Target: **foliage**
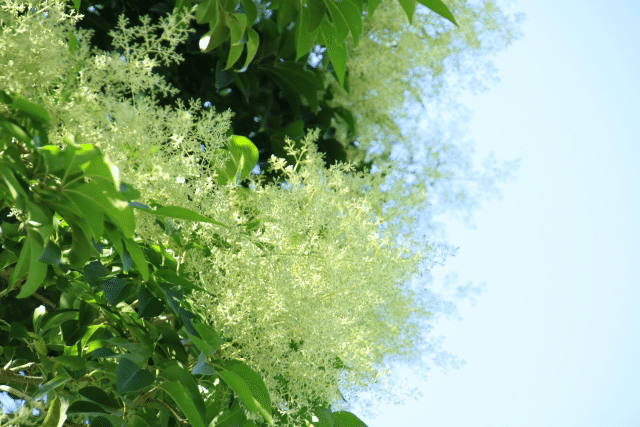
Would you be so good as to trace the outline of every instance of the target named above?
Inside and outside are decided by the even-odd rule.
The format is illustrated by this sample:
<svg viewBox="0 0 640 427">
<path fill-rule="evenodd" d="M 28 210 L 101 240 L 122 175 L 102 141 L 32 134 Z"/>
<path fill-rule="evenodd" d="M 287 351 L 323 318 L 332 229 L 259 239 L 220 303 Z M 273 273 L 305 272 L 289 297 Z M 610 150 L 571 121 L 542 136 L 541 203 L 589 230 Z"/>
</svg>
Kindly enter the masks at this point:
<svg viewBox="0 0 640 427">
<path fill-rule="evenodd" d="M 421 180 L 408 189 L 402 182 L 388 180 L 394 163 L 382 162 L 372 174 L 363 157 L 364 149 L 335 135 L 338 120 L 354 139 L 358 121 L 376 120 L 357 104 L 348 104 L 342 91 L 348 84 L 346 55 L 330 53 L 321 66 L 305 65 L 316 42 L 356 56 L 350 47 L 373 35 L 366 25 L 378 3 L 353 1 L 311 1 L 287 10 L 293 2 L 264 3 L 207 1 L 194 5 L 114 1 L 126 14 L 74 0 L 72 9 L 60 1 L 32 2 L 0 0 L 0 101 L 2 250 L 0 257 L 4 283 L 0 341 L 3 390 L 29 402 L 16 414 L 0 416 L 14 425 L 82 423 L 89 418 L 91 425 L 319 425 L 363 426 L 355 415 L 339 410 L 343 394 L 385 382 L 387 357 L 414 358 L 424 349 L 417 332 L 439 307 L 430 305 L 430 292 L 405 285 L 442 254 L 424 238 L 402 241 L 403 228 L 416 223 L 412 210 L 427 203 L 428 181 Z M 201 92 L 201 69 L 213 69 L 214 83 Z M 400 1 L 403 13 L 416 20 L 415 1 Z M 454 22 L 439 1 L 421 2 Z M 132 17 L 145 8 L 153 13 L 132 26 Z M 198 46 L 207 30 L 210 38 L 203 54 Z M 360 159 L 358 164 L 340 162 L 349 158 Z M 257 164 L 264 173 L 251 175 Z M 316 25 L 309 34 L 303 25 Z"/>
</svg>

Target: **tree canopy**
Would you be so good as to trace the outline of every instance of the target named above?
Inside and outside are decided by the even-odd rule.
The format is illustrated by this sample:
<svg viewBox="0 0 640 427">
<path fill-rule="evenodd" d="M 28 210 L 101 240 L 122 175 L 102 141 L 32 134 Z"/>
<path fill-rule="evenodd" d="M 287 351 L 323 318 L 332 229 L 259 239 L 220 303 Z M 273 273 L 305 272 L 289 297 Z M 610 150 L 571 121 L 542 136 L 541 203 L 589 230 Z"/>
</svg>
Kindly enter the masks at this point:
<svg viewBox="0 0 640 427">
<path fill-rule="evenodd" d="M 357 416 L 345 410 L 345 397 L 387 381 L 389 359 L 416 360 L 429 346 L 420 332 L 443 309 L 427 287 L 408 285 L 452 250 L 422 231 L 419 212 L 435 201 L 449 208 L 474 201 L 473 189 L 455 184 L 460 178 L 479 182 L 467 166 L 468 157 L 452 143 L 404 132 L 402 123 L 427 107 L 426 99 L 444 96 L 449 68 L 472 74 L 478 69 L 476 58 L 509 43 L 516 22 L 490 2 L 423 0 L 377 1 L 347 0 L 258 1 L 248 0 L 111 1 L 104 5 L 85 2 L 0 0 L 0 220 L 2 227 L 0 261 L 0 390 L 25 402 L 17 412 L 0 414 L 2 425 L 191 426 L 281 425 L 362 426 Z"/>
</svg>

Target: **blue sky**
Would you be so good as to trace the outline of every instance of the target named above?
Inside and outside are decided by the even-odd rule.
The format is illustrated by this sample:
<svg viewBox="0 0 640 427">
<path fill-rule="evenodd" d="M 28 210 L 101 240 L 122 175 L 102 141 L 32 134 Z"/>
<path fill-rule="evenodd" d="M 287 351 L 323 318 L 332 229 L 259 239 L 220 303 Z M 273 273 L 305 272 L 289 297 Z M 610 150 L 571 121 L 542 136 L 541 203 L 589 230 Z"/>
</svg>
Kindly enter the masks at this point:
<svg viewBox="0 0 640 427">
<path fill-rule="evenodd" d="M 640 426 L 640 138 L 637 133 L 640 120 L 640 3 L 631 1 L 520 0 L 507 9 L 526 13 L 522 37 L 494 60 L 502 81 L 481 96 L 466 95 L 463 101 L 473 112 L 468 136 L 475 141 L 478 160 L 492 150 L 501 159 L 522 158 L 516 180 L 502 187 L 503 200 L 489 202 L 472 218 L 477 230 L 450 223 L 447 240 L 461 248 L 445 267 L 433 272 L 436 279 L 457 271 L 460 283 L 485 280 L 489 286 L 475 307 L 463 303 L 459 306 L 463 321 L 441 321 L 433 333 L 446 336 L 443 347 L 468 362 L 461 368 L 444 374 L 434 369 L 426 382 L 415 382 L 424 396 L 401 405 L 380 404 L 377 418 L 364 418 L 370 427 L 413 425 L 436 427 L 461 427 L 542 426 L 621 427 Z"/>
</svg>

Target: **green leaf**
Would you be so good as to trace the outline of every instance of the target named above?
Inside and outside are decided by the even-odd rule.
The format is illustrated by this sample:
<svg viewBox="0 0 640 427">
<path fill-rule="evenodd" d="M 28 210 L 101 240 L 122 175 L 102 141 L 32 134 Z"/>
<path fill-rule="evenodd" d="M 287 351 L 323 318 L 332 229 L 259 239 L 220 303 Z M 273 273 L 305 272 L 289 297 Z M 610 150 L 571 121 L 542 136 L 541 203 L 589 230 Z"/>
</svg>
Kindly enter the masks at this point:
<svg viewBox="0 0 640 427">
<path fill-rule="evenodd" d="M 321 31 L 324 38 L 327 51 L 335 72 L 337 78 L 341 86 L 344 86 L 344 79 L 346 68 L 346 47 L 344 43 L 338 41 L 335 35 L 333 27 L 325 20 L 324 20 L 321 26 Z"/>
<path fill-rule="evenodd" d="M 135 226 L 135 221 L 133 213 L 127 202 L 115 188 L 112 183 L 96 180 L 76 186 L 72 189 L 67 189 L 68 192 L 73 192 L 89 199 L 99 206 L 112 222 L 119 227 L 124 237 L 133 238 Z"/>
<path fill-rule="evenodd" d="M 78 356 L 63 355 L 53 358 L 54 361 L 66 367 L 76 370 L 81 370 L 85 368 L 85 362 L 86 362 L 85 358 Z"/>
<path fill-rule="evenodd" d="M 260 40 L 259 35 L 253 28 L 247 28 L 247 33 L 248 39 L 246 44 L 247 48 L 247 53 L 244 65 L 241 69 L 245 69 L 251 62 L 255 56 L 257 52 L 259 46 Z"/>
<path fill-rule="evenodd" d="M 355 415 L 349 412 L 345 411 L 338 411 L 331 414 L 332 419 L 335 427 L 366 427 L 368 426 Z"/>
<path fill-rule="evenodd" d="M 83 271 L 83 275 L 85 279 L 90 286 L 96 286 L 98 279 L 105 275 L 109 271 L 107 271 L 99 260 L 91 262 L 84 266 Z"/>
<path fill-rule="evenodd" d="M 341 11 L 333 0 L 324 0 L 325 3 L 331 15 L 333 25 L 335 29 L 334 36 L 335 34 L 335 43 L 343 43 L 345 40 L 349 32 L 349 27 L 346 20 Z M 403 0 L 408 1 L 410 0 Z"/>
<path fill-rule="evenodd" d="M 203 340 L 207 342 L 209 346 L 215 350 L 221 346 L 225 342 L 214 329 L 207 325 L 199 323 L 194 323 L 193 326 Z"/>
<path fill-rule="evenodd" d="M 43 250 L 43 245 L 42 236 L 35 230 L 31 228 L 27 229 L 28 238 L 30 245 L 30 255 L 29 272 L 27 278 L 27 280 L 16 297 L 19 299 L 28 297 L 36 291 L 42 284 L 46 276 L 47 270 L 47 265 L 39 260 Z"/>
<path fill-rule="evenodd" d="M 217 373 L 222 379 L 234 392 L 243 402 L 246 408 L 252 412 L 262 415 L 269 424 L 273 426 L 273 420 L 271 414 L 271 406 L 268 391 L 261 377 L 250 368 L 242 363 L 237 363 L 229 365 L 227 370 L 221 370 Z"/>
<path fill-rule="evenodd" d="M 177 381 L 171 381 L 161 385 L 160 388 L 169 394 L 186 416 L 192 426 L 197 427 L 205 427 L 205 417 L 200 414 L 196 405 L 191 399 L 191 396 L 184 385 Z"/>
<path fill-rule="evenodd" d="M 196 290 L 205 292 L 205 289 L 192 283 L 192 282 L 187 279 L 183 277 L 178 275 L 176 272 L 169 269 L 159 269 L 152 274 L 157 278 L 168 282 L 171 284 L 180 286 L 184 289 L 189 291 Z"/>
<path fill-rule="evenodd" d="M 59 246 L 53 241 L 49 241 L 40 256 L 39 261 L 54 266 L 59 266 L 61 261 L 61 250 Z"/>
<path fill-rule="evenodd" d="M 116 370 L 116 390 L 120 393 L 126 393 L 140 390 L 149 386 L 155 382 L 156 376 L 151 372 L 138 368 L 135 363 L 126 357 L 121 357 Z"/>
<path fill-rule="evenodd" d="M 13 99 L 11 106 L 19 110 L 32 119 L 41 122 L 48 123 L 51 119 L 45 108 L 19 97 Z"/>
<path fill-rule="evenodd" d="M 27 274 L 29 267 L 29 262 L 31 254 L 31 239 L 25 238 L 23 242 L 22 248 L 19 255 L 17 263 L 12 272 L 9 278 L 9 285 L 8 289 L 11 290 L 16 282 L 21 279 Z"/>
<path fill-rule="evenodd" d="M 88 328 L 88 324 L 80 323 L 75 320 L 69 320 L 64 322 L 60 326 L 61 331 L 63 339 L 66 346 L 72 346 L 76 344 L 83 336 L 87 332 Z"/>
<path fill-rule="evenodd" d="M 138 244 L 132 239 L 127 239 L 123 239 L 123 240 L 129 253 L 136 265 L 142 276 L 144 281 L 149 280 L 149 270 L 147 262 L 142 250 Z"/>
<path fill-rule="evenodd" d="M 94 386 L 88 386 L 78 390 L 78 394 L 88 399 L 101 405 L 106 406 L 112 408 L 116 408 L 119 406 L 102 388 Z"/>
<path fill-rule="evenodd" d="M 62 427 L 67 418 L 66 414 L 68 406 L 68 402 L 56 396 L 49 407 L 47 414 L 42 424 L 42 427 Z"/>
<path fill-rule="evenodd" d="M 358 6 L 351 0 L 344 0 L 335 3 L 345 19 L 348 25 L 354 41 L 354 47 L 358 46 L 359 38 L 362 32 L 362 13 Z"/>
<path fill-rule="evenodd" d="M 377 8 L 381 1 L 382 0 L 367 0 L 367 11 L 369 16 L 371 16 L 374 12 L 376 8 Z"/>
<path fill-rule="evenodd" d="M 415 11 L 415 0 L 398 0 L 401 5 L 403 8 L 408 18 L 410 23 L 412 22 L 413 15 Z"/>
<path fill-rule="evenodd" d="M 160 373 L 161 377 L 169 381 L 162 388 L 170 394 L 193 425 L 204 426 L 206 422 L 206 409 L 204 401 L 194 378 L 191 373 L 176 364 L 163 369 Z"/>
<path fill-rule="evenodd" d="M 142 285 L 140 288 L 138 299 L 139 303 L 138 308 L 138 318 L 149 318 L 154 317 L 160 315 L 164 311 L 165 307 L 164 303 L 162 299 L 153 295 L 151 292 L 146 286 Z"/>
<path fill-rule="evenodd" d="M 226 70 L 230 69 L 240 57 L 244 49 L 244 45 L 242 44 L 231 44 L 230 48 L 225 69 Z"/>
<path fill-rule="evenodd" d="M 27 132 L 23 128 L 12 122 L 5 120 L 0 120 L 0 129 L 7 133 L 8 135 L 17 139 L 17 140 L 27 144 L 31 144 L 31 138 Z"/>
<path fill-rule="evenodd" d="M 81 223 L 74 221 L 69 218 L 65 218 L 71 227 L 72 231 L 72 247 L 67 256 L 71 266 L 78 269 L 83 268 L 85 264 L 91 256 L 95 254 L 95 248 L 90 243 L 82 227 Z"/>
<path fill-rule="evenodd" d="M 434 12 L 448 20 L 457 26 L 459 26 L 450 10 L 445 4 L 445 3 L 440 0 L 416 0 Z"/>
<path fill-rule="evenodd" d="M 256 5 L 253 0 L 241 0 L 241 1 L 246 17 L 247 26 L 249 27 L 254 24 L 257 18 L 258 14 Z"/>
<path fill-rule="evenodd" d="M 115 305 L 127 296 L 122 291 L 128 284 L 127 282 L 117 277 L 115 277 L 105 281 L 102 285 L 102 288 L 107 299 L 112 306 L 117 306 Z"/>
<path fill-rule="evenodd" d="M 69 42 L 68 43 L 69 47 L 69 51 L 72 53 L 76 52 L 78 49 L 78 41 L 73 31 L 74 30 L 69 30 L 68 35 Z M 74 0 L 74 5 L 77 1 L 78 4 L 80 3 L 81 0 Z M 79 4 L 77 9 L 79 13 Z"/>
<path fill-rule="evenodd" d="M 102 416 L 97 416 L 91 420 L 89 426 L 92 427 L 113 427 L 113 424 L 106 417 Z"/>
<path fill-rule="evenodd" d="M 326 14 L 325 3 L 323 0 L 303 0 L 303 5 L 302 9 L 304 10 L 303 17 L 303 24 L 307 24 L 305 30 L 308 32 L 312 32 L 318 28 L 323 20 Z"/>
<path fill-rule="evenodd" d="M 197 23 L 202 24 L 210 21 L 215 18 L 216 14 L 217 4 L 217 0 L 204 0 L 198 4 L 196 12 L 196 19 Z"/>
<path fill-rule="evenodd" d="M 28 199 L 27 193 L 23 187 L 22 187 L 13 173 L 4 163 L 0 163 L 0 175 L 3 179 L 8 188 L 13 199 L 16 200 L 20 196 Z"/>
<path fill-rule="evenodd" d="M 67 413 L 71 414 L 86 413 L 100 414 L 101 413 L 109 413 L 103 408 L 98 404 L 93 402 L 87 401 L 79 400 L 72 403 L 68 408 Z"/>
<path fill-rule="evenodd" d="M 230 29 L 230 40 L 232 45 L 236 45 L 241 43 L 243 37 L 247 26 L 247 16 L 243 14 L 234 13 L 229 16 L 227 23 Z"/>
</svg>

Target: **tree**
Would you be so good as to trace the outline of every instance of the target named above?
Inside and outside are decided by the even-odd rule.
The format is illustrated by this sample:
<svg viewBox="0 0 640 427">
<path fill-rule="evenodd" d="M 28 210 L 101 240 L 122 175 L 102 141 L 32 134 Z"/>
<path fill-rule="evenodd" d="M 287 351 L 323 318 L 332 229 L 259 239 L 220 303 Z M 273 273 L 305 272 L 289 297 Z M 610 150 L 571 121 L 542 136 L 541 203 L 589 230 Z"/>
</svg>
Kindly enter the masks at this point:
<svg viewBox="0 0 640 427">
<path fill-rule="evenodd" d="M 384 154 L 372 157 L 373 133 L 358 130 L 374 123 L 379 134 L 394 135 L 392 103 L 371 114 L 361 83 L 349 85 L 352 69 L 369 78 L 365 58 L 347 66 L 347 58 L 359 58 L 355 45 L 376 38 L 375 26 L 390 22 L 389 3 L 378 6 L 383 19 L 375 21 L 376 2 L 306 1 L 307 6 L 290 9 L 291 3 L 204 1 L 196 5 L 113 1 L 115 13 L 75 0 L 72 8 L 63 2 L 23 2 L 0 1 L 0 88 L 2 239 L 0 266 L 5 279 L 0 336 L 3 390 L 29 402 L 15 415 L 1 415 L 8 425 L 82 423 L 88 419 L 92 425 L 234 425 L 273 424 L 360 425 L 356 415 L 335 409 L 347 391 L 358 390 L 380 381 L 386 357 L 412 358 L 420 347 L 411 339 L 435 309 L 422 304 L 423 292 L 404 285 L 439 254 L 425 238 L 409 238 L 403 227 L 416 221 L 413 209 L 426 203 L 428 185 L 451 179 L 434 167 L 408 190 L 391 172 L 402 167 Z M 454 23 L 476 11 L 459 5 L 455 20 L 440 1 L 422 2 Z M 414 1 L 401 1 L 402 13 L 418 20 Z M 110 44 L 81 25 L 111 32 Z M 129 21 L 146 9 L 154 13 L 133 26 Z M 215 80 L 206 86 L 206 68 Z M 264 173 L 250 175 L 257 163 Z M 323 44 L 330 50 L 326 57 L 320 54 Z"/>
</svg>

